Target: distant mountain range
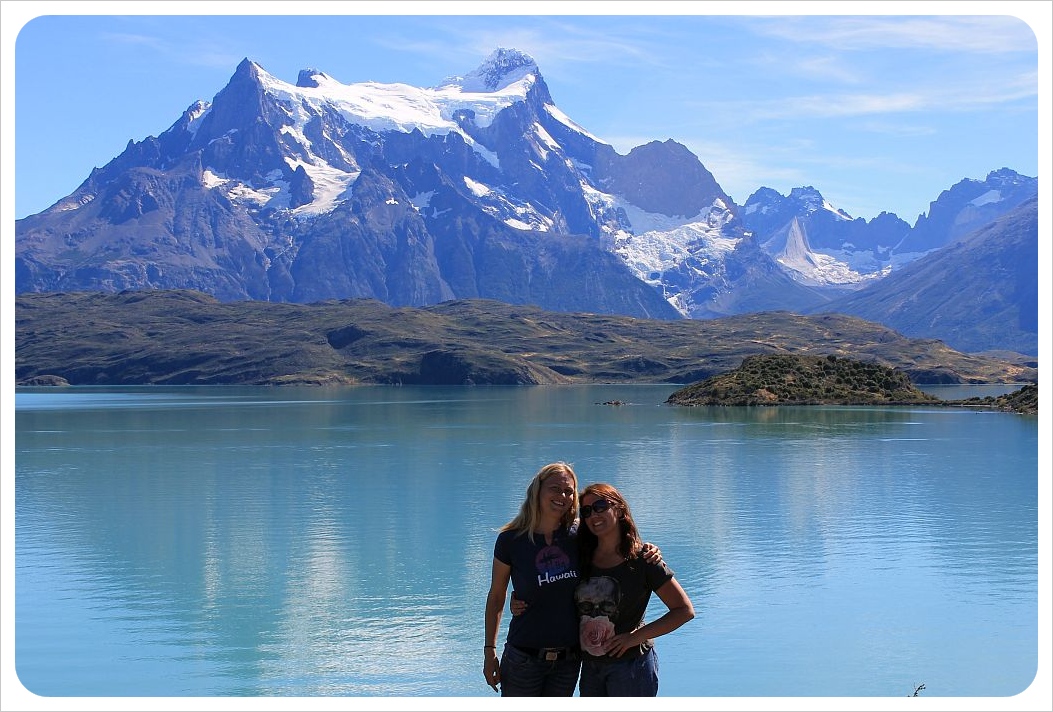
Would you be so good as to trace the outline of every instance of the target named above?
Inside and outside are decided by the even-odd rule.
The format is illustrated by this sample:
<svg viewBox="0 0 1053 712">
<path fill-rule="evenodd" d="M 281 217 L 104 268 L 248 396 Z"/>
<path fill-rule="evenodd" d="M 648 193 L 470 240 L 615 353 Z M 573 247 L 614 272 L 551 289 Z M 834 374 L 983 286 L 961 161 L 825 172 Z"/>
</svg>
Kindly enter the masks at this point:
<svg viewBox="0 0 1053 712">
<path fill-rule="evenodd" d="M 425 306 L 456 299 L 488 299 L 554 310 L 663 319 L 702 319 L 771 310 L 805 313 L 836 309 L 942 340 L 961 350 L 1002 349 L 1037 355 L 1037 223 L 1018 212 L 1037 214 L 1037 180 L 1003 167 L 982 180 L 964 179 L 940 195 L 913 226 L 887 212 L 868 222 L 831 206 L 814 187 L 796 188 L 787 197 L 762 187 L 738 207 L 696 156 L 676 141 L 652 142 L 621 155 L 558 109 L 534 60 L 520 51 L 499 49 L 473 71 L 430 88 L 370 83 L 343 85 L 321 71 L 304 69 L 294 85 L 281 81 L 247 58 L 211 102 L 198 101 L 161 135 L 130 142 L 122 153 L 49 209 L 16 222 L 16 292 L 194 289 L 223 299 L 299 303 L 365 297 L 396 306 Z M 913 291 L 914 300 L 882 298 L 883 290 Z"/>
<path fill-rule="evenodd" d="M 989 223 L 894 271 L 888 276 L 853 293 L 832 301 L 817 311 L 845 313 L 880 322 L 907 336 L 923 337 L 939 334 L 942 340 L 962 351 L 983 352 L 1003 350 L 1037 355 L 1038 313 L 1038 280 L 1037 257 L 1038 214 L 1037 197 L 1031 197 L 1012 210 Z"/>
</svg>

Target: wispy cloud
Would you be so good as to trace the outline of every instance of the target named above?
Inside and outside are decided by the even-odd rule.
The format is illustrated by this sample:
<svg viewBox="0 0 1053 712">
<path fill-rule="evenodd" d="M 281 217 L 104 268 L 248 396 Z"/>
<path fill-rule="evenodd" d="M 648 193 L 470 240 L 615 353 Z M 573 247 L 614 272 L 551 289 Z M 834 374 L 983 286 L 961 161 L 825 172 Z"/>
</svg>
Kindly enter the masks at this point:
<svg viewBox="0 0 1053 712">
<path fill-rule="evenodd" d="M 103 34 L 101 38 L 105 43 L 133 46 L 139 49 L 151 50 L 166 61 L 187 66 L 198 66 L 212 68 L 228 69 L 236 65 L 244 57 L 219 49 L 227 44 L 214 38 L 200 36 L 184 37 L 174 40 L 171 35 L 163 36 L 137 33 L 109 32 Z"/>
<path fill-rule="evenodd" d="M 1022 19 L 1009 16 L 896 16 L 834 17 L 809 16 L 805 17 L 755 18 L 746 26 L 757 34 L 805 45 L 820 45 L 839 50 L 868 50 L 911 49 L 977 53 L 1016 53 L 1037 51 L 1037 40 L 1032 30 Z"/>
<path fill-rule="evenodd" d="M 755 122 L 776 119 L 780 120 L 880 116 L 926 112 L 971 112 L 1038 98 L 1037 73 L 1025 73 L 1015 77 L 1004 77 L 996 81 L 984 81 L 969 77 L 954 81 L 947 81 L 937 86 L 917 86 L 904 91 L 844 92 L 815 93 L 806 95 L 776 97 L 750 101 L 722 99 L 718 101 L 694 101 L 691 105 L 712 119 L 722 116 L 733 122 Z"/>
<path fill-rule="evenodd" d="M 652 65 L 659 66 L 663 60 L 660 55 L 649 48 L 649 44 L 637 35 L 611 33 L 600 28 L 565 21 L 557 17 L 532 17 L 527 21 L 517 21 L 516 17 L 501 25 L 477 25 L 469 18 L 429 18 L 433 31 L 428 39 L 422 41 L 416 32 L 412 37 L 396 32 L 374 36 L 371 40 L 381 47 L 419 55 L 447 66 L 463 65 L 463 71 L 468 71 L 498 47 L 515 48 L 528 53 L 538 62 L 547 77 L 582 73 L 580 65 L 589 64 L 608 67 Z"/>
<path fill-rule="evenodd" d="M 900 138 L 934 136 L 940 133 L 934 126 L 901 121 L 892 121 L 876 120 L 866 122 L 860 125 L 861 130 L 869 133 L 886 135 Z"/>
<path fill-rule="evenodd" d="M 821 80 L 838 82 L 844 84 L 857 84 L 865 82 L 865 76 L 860 72 L 843 61 L 843 57 L 826 55 L 827 56 L 817 56 L 803 57 L 790 61 L 796 64 L 796 73 L 801 76 L 806 76 Z M 782 63 L 788 62 L 786 58 L 781 58 Z"/>
<path fill-rule="evenodd" d="M 133 45 L 153 49 L 156 51 L 162 51 L 167 42 L 162 38 L 155 36 L 141 34 L 114 32 L 110 32 L 101 34 L 101 39 L 108 43 L 127 45 Z"/>
</svg>

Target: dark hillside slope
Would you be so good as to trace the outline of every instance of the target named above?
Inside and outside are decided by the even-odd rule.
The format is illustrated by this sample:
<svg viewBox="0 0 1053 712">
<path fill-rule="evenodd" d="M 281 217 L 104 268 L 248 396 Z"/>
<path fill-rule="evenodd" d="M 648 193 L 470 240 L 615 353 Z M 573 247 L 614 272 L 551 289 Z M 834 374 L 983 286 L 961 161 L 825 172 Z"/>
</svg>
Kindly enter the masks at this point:
<svg viewBox="0 0 1053 712">
<path fill-rule="evenodd" d="M 881 325 L 838 314 L 805 316 L 784 312 L 767 312 L 708 320 L 656 320 L 598 314 L 551 312 L 539 308 L 484 300 L 453 301 L 426 308 L 394 307 L 369 299 L 296 304 L 220 301 L 198 292 L 162 291 L 155 292 L 22 294 L 16 298 L 16 383 L 47 382 L 79 385 L 148 384 L 418 383 L 434 384 L 690 383 L 736 368 L 746 356 L 767 352 L 855 358 L 901 369 L 916 383 L 1007 382 L 1037 381 L 1037 370 L 985 357 L 960 353 L 935 340 L 908 339 Z"/>
</svg>

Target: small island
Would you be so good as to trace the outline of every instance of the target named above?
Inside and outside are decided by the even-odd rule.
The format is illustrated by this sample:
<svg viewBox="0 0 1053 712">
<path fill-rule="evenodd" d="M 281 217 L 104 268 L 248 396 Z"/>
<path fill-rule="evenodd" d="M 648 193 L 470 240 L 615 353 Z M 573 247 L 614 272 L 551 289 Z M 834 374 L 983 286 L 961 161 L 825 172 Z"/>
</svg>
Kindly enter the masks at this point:
<svg viewBox="0 0 1053 712">
<path fill-rule="evenodd" d="M 923 392 L 911 383 L 906 374 L 893 368 L 837 356 L 813 356 L 782 354 L 762 354 L 745 358 L 737 369 L 694 383 L 674 392 L 667 400 L 668 404 L 688 406 L 859 405 L 966 405 L 1031 414 L 1037 413 L 1037 385 L 1029 384 L 1013 393 L 998 397 L 974 398 L 958 401 L 944 400 Z"/>
</svg>

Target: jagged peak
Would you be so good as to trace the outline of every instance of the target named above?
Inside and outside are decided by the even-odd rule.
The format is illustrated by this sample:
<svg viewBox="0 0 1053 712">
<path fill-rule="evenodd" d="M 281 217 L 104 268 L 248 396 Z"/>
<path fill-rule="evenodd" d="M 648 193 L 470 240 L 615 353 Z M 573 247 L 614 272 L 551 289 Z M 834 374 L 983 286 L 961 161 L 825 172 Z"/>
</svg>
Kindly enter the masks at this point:
<svg viewBox="0 0 1053 712">
<path fill-rule="evenodd" d="M 204 100 L 197 100 L 188 107 L 184 112 L 182 118 L 191 121 L 198 119 L 211 107 L 211 103 Z"/>
<path fill-rule="evenodd" d="M 248 76 L 254 78 L 258 78 L 259 73 L 263 71 L 262 67 L 257 63 L 245 57 L 238 65 L 235 71 L 235 76 Z"/>
<path fill-rule="evenodd" d="M 811 186 L 803 186 L 801 187 L 793 188 L 789 194 L 789 198 L 806 205 L 813 206 L 817 208 L 821 207 L 824 199 L 820 192 Z"/>
<path fill-rule="evenodd" d="M 537 64 L 531 56 L 517 49 L 498 48 L 488 56 L 480 66 L 463 76 L 455 76 L 447 78 L 437 88 L 457 86 L 464 92 L 480 93 L 498 91 L 532 74 L 538 74 Z"/>
<path fill-rule="evenodd" d="M 816 213 L 820 211 L 826 211 L 833 214 L 842 219 L 849 220 L 853 219 L 850 215 L 841 209 L 837 208 L 827 201 L 818 190 L 811 186 L 803 186 L 791 190 L 789 199 L 800 205 L 810 213 Z"/>
<path fill-rule="evenodd" d="M 197 100 L 185 110 L 177 121 L 161 135 L 171 134 L 176 131 L 188 131 L 195 134 L 200 124 L 200 119 L 208 113 L 212 106 L 210 102 L 203 100 Z M 132 145 L 135 141 L 130 141 L 128 145 Z"/>
<path fill-rule="evenodd" d="M 334 81 L 332 77 L 324 72 L 313 68 L 300 69 L 296 83 L 296 86 L 302 88 L 317 88 L 324 82 L 329 82 Z"/>
<path fill-rule="evenodd" d="M 941 192 L 940 198 L 945 194 L 965 190 L 988 188 L 992 186 L 999 187 L 1005 187 L 1024 186 L 1030 183 L 1037 183 L 1037 178 L 1026 176 L 1008 168 L 1004 167 L 989 172 L 985 178 L 964 178 L 947 190 Z"/>
<path fill-rule="evenodd" d="M 240 80 L 247 80 L 262 86 L 279 84 L 283 83 L 268 72 L 258 63 L 252 60 L 245 58 L 239 63 L 231 80 L 231 83 L 236 83 Z"/>
<path fill-rule="evenodd" d="M 985 182 L 989 184 L 1002 185 L 1016 185 L 1026 183 L 1030 181 L 1035 181 L 1036 179 L 1021 174 L 1007 167 L 1004 167 L 999 169 L 991 171 L 987 176 Z"/>
<path fill-rule="evenodd" d="M 773 188 L 763 186 L 755 190 L 747 199 L 745 205 L 749 205 L 760 202 L 775 203 L 782 203 L 786 198 Z"/>
<path fill-rule="evenodd" d="M 637 152 L 643 153 L 660 152 L 666 155 L 670 155 L 682 157 L 689 157 L 697 161 L 697 156 L 685 145 L 673 139 L 670 138 L 663 141 L 656 139 L 644 144 L 635 147 L 630 150 L 630 153 Z"/>
</svg>

